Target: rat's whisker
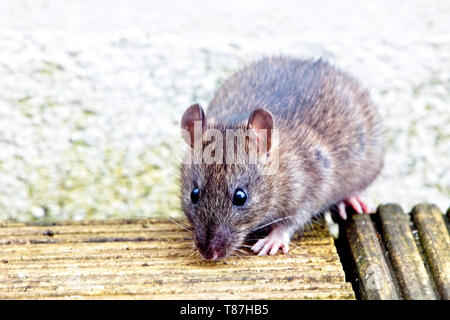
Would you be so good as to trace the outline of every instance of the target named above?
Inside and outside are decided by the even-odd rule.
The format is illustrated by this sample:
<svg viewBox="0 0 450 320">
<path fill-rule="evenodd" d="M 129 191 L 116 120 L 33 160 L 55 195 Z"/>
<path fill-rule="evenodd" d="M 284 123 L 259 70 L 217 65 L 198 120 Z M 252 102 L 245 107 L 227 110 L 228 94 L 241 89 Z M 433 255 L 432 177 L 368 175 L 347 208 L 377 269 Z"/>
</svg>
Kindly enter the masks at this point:
<svg viewBox="0 0 450 320">
<path fill-rule="evenodd" d="M 240 255 L 238 254 L 236 249 L 234 249 L 230 252 L 230 256 L 232 256 L 239 257 L 240 259 Z"/>
<path fill-rule="evenodd" d="M 189 256 L 189 257 L 198 256 L 199 256 L 199 252 L 197 250 L 193 250 Z"/>
<path fill-rule="evenodd" d="M 161 216 L 161 217 L 166 219 L 175 224 L 179 226 L 185 230 L 189 232 L 191 232 L 193 227 L 185 225 L 178 222 L 168 216 L 164 215 Z M 135 218 L 146 219 L 148 220 L 151 217 L 139 215 L 136 215 Z"/>
<path fill-rule="evenodd" d="M 248 255 L 248 252 L 239 248 L 235 248 L 234 250 L 244 254 L 247 255 Z"/>
<path fill-rule="evenodd" d="M 293 217 L 294 216 L 286 216 L 288 217 L 284 217 L 277 219 L 276 219 L 270 222 L 252 230 L 249 232 L 254 232 L 261 229 L 271 225 L 278 222 L 286 220 Z"/>
<path fill-rule="evenodd" d="M 259 240 L 263 239 L 267 237 L 267 235 L 263 235 L 259 236 L 254 236 L 250 238 L 251 237 L 247 238 L 246 237 L 246 242 L 258 241 Z"/>
<path fill-rule="evenodd" d="M 190 232 L 192 231 L 192 228 L 190 226 L 186 226 L 182 224 L 177 222 L 169 217 L 165 216 L 164 218 L 165 218 L 182 228 L 187 231 Z"/>
</svg>

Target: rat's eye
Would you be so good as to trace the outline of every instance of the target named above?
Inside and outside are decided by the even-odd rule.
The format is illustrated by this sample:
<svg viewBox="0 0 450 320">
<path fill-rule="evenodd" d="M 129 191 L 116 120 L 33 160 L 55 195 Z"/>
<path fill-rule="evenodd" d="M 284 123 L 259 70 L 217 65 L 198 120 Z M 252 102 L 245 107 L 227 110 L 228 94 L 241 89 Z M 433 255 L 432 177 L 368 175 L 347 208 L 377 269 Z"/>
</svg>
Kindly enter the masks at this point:
<svg viewBox="0 0 450 320">
<path fill-rule="evenodd" d="M 198 202 L 199 198 L 199 190 L 200 189 L 197 188 L 193 189 L 193 190 L 190 195 L 191 200 L 195 205 Z"/>
<path fill-rule="evenodd" d="M 240 206 L 244 205 L 247 199 L 247 195 L 245 191 L 243 189 L 239 188 L 237 188 L 234 193 L 232 201 L 234 205 L 239 206 Z"/>
</svg>

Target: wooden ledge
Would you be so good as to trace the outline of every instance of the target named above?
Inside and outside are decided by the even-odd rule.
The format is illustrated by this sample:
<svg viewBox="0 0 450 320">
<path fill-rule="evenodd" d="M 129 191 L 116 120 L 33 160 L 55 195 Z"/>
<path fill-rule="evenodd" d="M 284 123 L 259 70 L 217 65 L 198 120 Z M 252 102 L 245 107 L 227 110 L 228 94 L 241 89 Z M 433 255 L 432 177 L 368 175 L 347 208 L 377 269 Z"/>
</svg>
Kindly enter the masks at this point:
<svg viewBox="0 0 450 320">
<path fill-rule="evenodd" d="M 333 241 L 326 228 L 318 226 L 300 239 L 294 240 L 289 254 L 263 257 L 243 253 L 220 262 L 204 261 L 193 249 L 191 235 L 176 224 L 160 219 L 122 220 L 66 222 L 43 225 L 4 223 L 0 225 L 0 299 L 194 299 L 355 299 L 351 284 L 345 281 L 345 276 Z"/>
</svg>

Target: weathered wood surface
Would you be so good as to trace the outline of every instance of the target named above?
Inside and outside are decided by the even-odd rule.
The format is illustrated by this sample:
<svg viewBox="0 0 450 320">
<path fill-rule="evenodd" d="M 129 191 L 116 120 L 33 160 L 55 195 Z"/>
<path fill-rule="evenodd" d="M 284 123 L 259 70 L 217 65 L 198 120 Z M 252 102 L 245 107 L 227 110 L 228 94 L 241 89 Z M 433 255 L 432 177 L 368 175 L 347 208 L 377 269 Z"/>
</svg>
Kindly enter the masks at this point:
<svg viewBox="0 0 450 320">
<path fill-rule="evenodd" d="M 383 236 L 388 252 L 404 298 L 409 299 L 416 299 L 423 300 L 436 299 L 432 284 L 415 242 L 413 234 L 409 224 L 408 216 L 406 216 L 400 206 L 393 204 L 378 207 L 378 212 L 382 224 Z"/>
<path fill-rule="evenodd" d="M 379 207 L 372 220 L 370 216 L 353 215 L 345 225 L 349 247 L 356 267 L 361 290 L 362 299 L 449 299 L 450 289 L 450 245 L 449 234 L 444 221 L 444 216 L 435 205 L 421 204 L 414 207 L 410 215 L 406 215 L 398 205 L 388 204 Z M 414 236 L 415 232 L 418 236 L 418 241 Z"/>
<path fill-rule="evenodd" d="M 384 299 L 395 300 L 399 299 L 398 293 L 388 267 L 384 259 L 382 250 L 379 243 L 369 215 L 353 215 L 346 227 L 347 238 L 349 242 L 351 253 L 353 257 L 359 277 L 359 286 L 361 295 L 363 299 L 372 300 L 380 300 Z"/>
<path fill-rule="evenodd" d="M 431 267 L 433 275 L 437 285 L 439 292 L 444 299 L 450 299 L 450 239 L 448 231 L 445 225 L 444 218 L 439 209 L 435 205 L 421 204 L 414 207 L 411 214 L 415 225 L 419 233 L 420 241 L 424 249 L 425 254 Z"/>
<path fill-rule="evenodd" d="M 355 299 L 350 283 L 346 282 L 343 270 L 332 239 L 325 228 L 317 227 L 299 240 L 295 240 L 288 255 L 261 257 L 240 253 L 240 257 L 233 257 L 220 262 L 209 262 L 202 259 L 194 252 L 190 234 L 175 224 L 157 219 L 145 220 L 121 220 L 76 222 L 45 226 L 4 223 L 0 225 L 0 299 L 66 299 L 70 298 L 105 299 Z"/>
</svg>

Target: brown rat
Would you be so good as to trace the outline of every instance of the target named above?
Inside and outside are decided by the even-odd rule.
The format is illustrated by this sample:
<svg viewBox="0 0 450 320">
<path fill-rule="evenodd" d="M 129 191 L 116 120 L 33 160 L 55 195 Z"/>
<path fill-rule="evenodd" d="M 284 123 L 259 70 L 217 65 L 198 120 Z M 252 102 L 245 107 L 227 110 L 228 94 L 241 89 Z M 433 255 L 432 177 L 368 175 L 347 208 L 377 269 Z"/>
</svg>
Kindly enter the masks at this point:
<svg viewBox="0 0 450 320">
<path fill-rule="evenodd" d="M 291 236 L 311 222 L 313 217 L 337 204 L 341 218 L 346 218 L 346 206 L 350 206 L 360 213 L 368 213 L 371 209 L 367 202 L 359 195 L 376 177 L 382 168 L 384 152 L 380 119 L 369 95 L 354 78 L 336 69 L 322 60 L 314 61 L 283 57 L 273 57 L 260 60 L 232 76 L 218 91 L 207 109 L 207 117 L 200 105 L 193 105 L 185 111 L 181 123 L 185 140 L 191 147 L 190 157 L 197 146 L 201 152 L 207 151 L 216 159 L 213 163 L 185 161 L 181 168 L 182 207 L 192 226 L 195 245 L 206 259 L 221 259 L 240 249 L 248 241 L 257 240 L 251 249 L 260 255 L 277 253 L 279 249 L 287 254 Z M 206 133 L 210 130 L 225 137 L 229 129 L 240 129 L 238 137 L 245 136 L 245 155 L 249 156 L 252 144 L 258 149 L 258 159 L 263 158 L 266 162 L 231 163 L 226 161 L 225 154 L 231 150 L 238 160 L 235 141 L 231 147 L 224 142 L 211 151 L 211 143 L 219 140 Z M 264 171 L 268 164 L 277 164 L 271 175 Z M 278 135 L 277 144 L 274 138 L 275 131 Z M 194 138 L 194 129 L 200 132 Z"/>
</svg>

